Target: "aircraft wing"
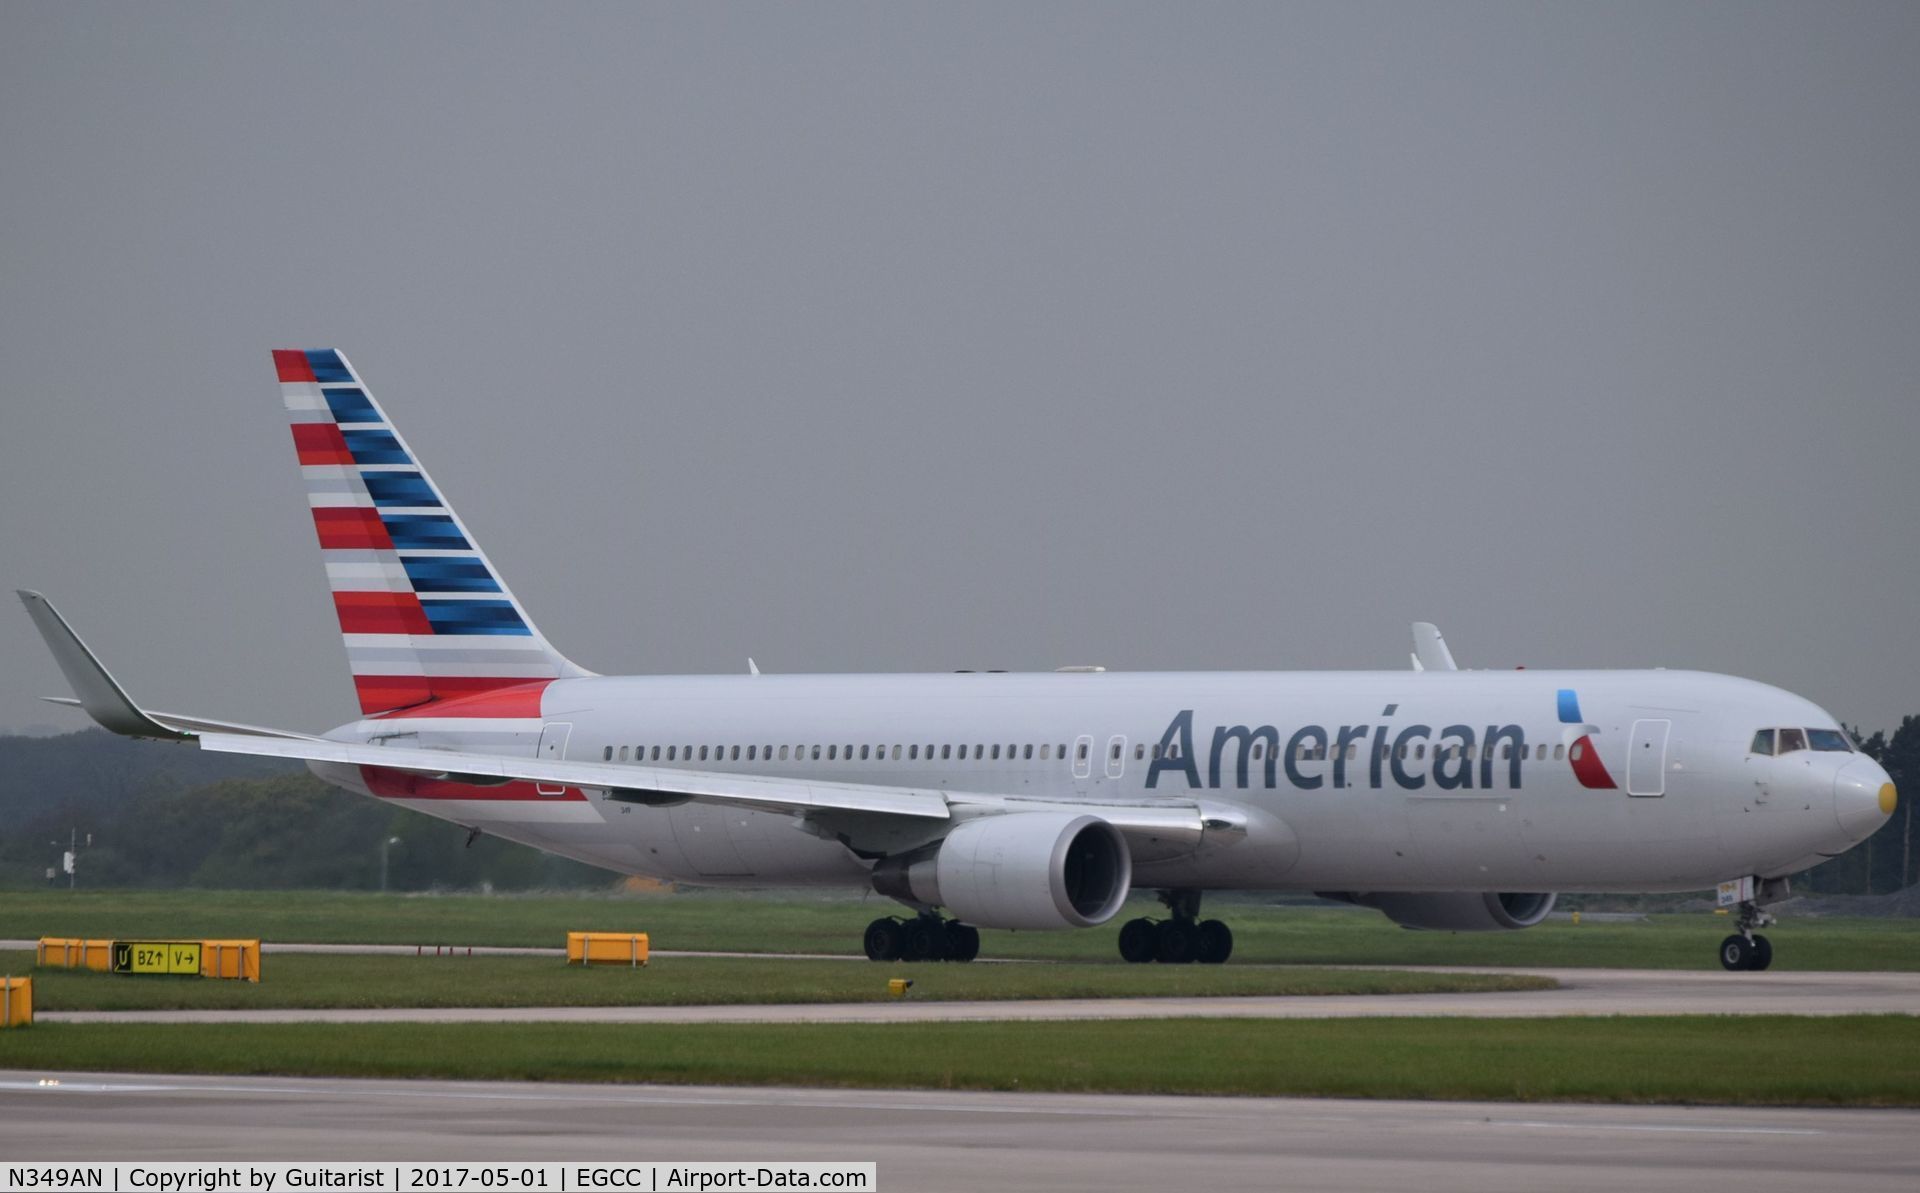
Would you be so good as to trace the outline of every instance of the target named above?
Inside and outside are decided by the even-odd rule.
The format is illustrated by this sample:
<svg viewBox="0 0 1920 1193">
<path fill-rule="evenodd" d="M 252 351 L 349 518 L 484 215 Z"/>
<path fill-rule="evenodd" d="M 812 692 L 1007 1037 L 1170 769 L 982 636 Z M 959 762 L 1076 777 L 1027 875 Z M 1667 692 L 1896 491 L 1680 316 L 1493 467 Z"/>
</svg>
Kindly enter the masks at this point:
<svg viewBox="0 0 1920 1193">
<path fill-rule="evenodd" d="M 266 739 L 235 734 L 201 733 L 199 746 L 210 751 L 338 763 L 405 771 L 483 787 L 515 780 L 607 791 L 612 799 L 648 803 L 690 800 L 802 817 L 827 834 L 849 840 L 929 840 L 945 834 L 944 822 L 980 816 L 1044 810 L 1079 810 L 1100 816 L 1122 831 L 1139 862 L 1189 854 L 1207 833 L 1244 834 L 1246 814 L 1240 809 L 1176 798 L 1120 803 L 1052 797 L 1008 796 L 990 792 L 946 792 L 886 785 L 802 780 L 784 777 L 643 767 L 626 764 L 523 758 L 470 752 L 318 740 Z"/>
<path fill-rule="evenodd" d="M 137 705 L 42 594 L 22 590 L 19 594 L 79 699 L 49 698 L 56 703 L 79 706 L 104 727 L 120 735 L 197 743 L 207 751 L 381 768 L 420 774 L 483 787 L 517 781 L 607 791 L 612 799 L 652 804 L 694 800 L 800 817 L 829 835 L 899 841 L 929 839 L 943 835 L 942 822 L 974 816 L 1074 807 L 1103 817 L 1126 835 L 1138 861 L 1179 855 L 1197 846 L 1203 833 L 1241 831 L 1238 811 L 1171 797 L 1119 804 L 1068 798 L 1038 799 L 987 792 L 952 792 L 873 784 L 799 780 L 791 777 L 695 771 L 336 741 L 257 726 L 147 710 Z"/>
</svg>

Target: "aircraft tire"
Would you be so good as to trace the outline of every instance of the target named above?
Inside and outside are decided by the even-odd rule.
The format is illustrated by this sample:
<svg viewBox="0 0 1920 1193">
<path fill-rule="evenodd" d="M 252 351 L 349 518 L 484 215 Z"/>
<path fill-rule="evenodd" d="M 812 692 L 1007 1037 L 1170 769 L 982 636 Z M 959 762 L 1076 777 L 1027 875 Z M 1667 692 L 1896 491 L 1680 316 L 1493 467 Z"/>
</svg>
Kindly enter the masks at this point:
<svg viewBox="0 0 1920 1193">
<path fill-rule="evenodd" d="M 879 962 L 895 961 L 901 959 L 903 944 L 903 926 L 899 920 L 884 916 L 871 922 L 865 932 L 863 942 L 868 960 Z"/>
<path fill-rule="evenodd" d="M 1745 971 L 1755 968 L 1754 963 L 1758 953 L 1755 945 L 1744 936 L 1736 934 L 1725 938 L 1720 945 L 1719 956 L 1723 968 L 1729 971 Z"/>
<path fill-rule="evenodd" d="M 1748 968 L 1754 971 L 1763 971 L 1769 968 L 1772 960 L 1773 952 L 1771 944 L 1767 937 L 1763 935 L 1756 934 L 1752 939 L 1754 950 L 1754 956 Z"/>
<path fill-rule="evenodd" d="M 1123 925 L 1119 937 L 1119 952 L 1124 961 L 1137 964 L 1148 963 L 1156 960 L 1158 949 L 1155 921 L 1142 917 L 1129 920 Z"/>
<path fill-rule="evenodd" d="M 1230 957 L 1233 947 L 1233 936 L 1229 927 L 1221 921 L 1209 919 L 1198 923 L 1195 958 L 1198 962 L 1206 964 L 1223 964 Z"/>
<path fill-rule="evenodd" d="M 1156 952 L 1158 962 L 1168 964 L 1183 964 L 1194 960 L 1198 945 L 1198 928 L 1191 920 L 1170 919 L 1159 924 L 1156 933 Z"/>
<path fill-rule="evenodd" d="M 946 937 L 945 926 L 941 921 L 923 916 L 907 923 L 904 927 L 901 961 L 916 962 L 942 959 L 945 955 Z"/>
<path fill-rule="evenodd" d="M 946 960 L 960 963 L 971 962 L 978 956 L 980 945 L 979 933 L 976 927 L 956 922 L 948 922 L 945 927 L 946 933 Z"/>
</svg>

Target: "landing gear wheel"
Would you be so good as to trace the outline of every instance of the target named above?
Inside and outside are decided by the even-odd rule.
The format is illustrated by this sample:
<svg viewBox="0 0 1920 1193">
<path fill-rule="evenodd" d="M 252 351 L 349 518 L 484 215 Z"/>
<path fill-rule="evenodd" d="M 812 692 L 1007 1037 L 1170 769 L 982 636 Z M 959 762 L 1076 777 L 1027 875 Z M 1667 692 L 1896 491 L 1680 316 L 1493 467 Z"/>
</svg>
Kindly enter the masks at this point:
<svg viewBox="0 0 1920 1193">
<path fill-rule="evenodd" d="M 915 962 L 941 959 L 945 952 L 945 926 L 941 921 L 927 917 L 920 917 L 905 925 L 901 960 Z"/>
<path fill-rule="evenodd" d="M 1157 927 L 1156 955 L 1159 962 L 1169 964 L 1182 964 L 1194 960 L 1199 944 L 1199 933 L 1195 924 L 1190 920 L 1175 919 L 1162 922 Z"/>
<path fill-rule="evenodd" d="M 865 932 L 863 943 L 868 960 L 880 962 L 895 961 L 901 959 L 904 941 L 903 926 L 899 920 L 883 917 L 870 923 Z"/>
<path fill-rule="evenodd" d="M 1119 952 L 1124 961 L 1137 964 L 1155 961 L 1158 951 L 1156 924 L 1151 920 L 1143 917 L 1130 920 L 1123 925 L 1119 937 Z"/>
<path fill-rule="evenodd" d="M 1204 920 L 1197 925 L 1197 937 L 1195 953 L 1195 960 L 1205 964 L 1222 964 L 1230 957 L 1233 947 L 1233 936 L 1227 925 L 1217 920 Z"/>
<path fill-rule="evenodd" d="M 972 926 L 956 922 L 949 922 L 945 925 L 946 943 L 946 960 L 962 963 L 972 961 L 978 956 L 980 941 L 978 930 Z"/>
<path fill-rule="evenodd" d="M 1745 936 L 1736 934 L 1729 936 L 1722 941 L 1719 952 L 1720 961 L 1724 969 L 1731 971 L 1744 971 L 1756 968 L 1754 964 L 1758 951 L 1754 943 Z"/>
<path fill-rule="evenodd" d="M 1772 947 L 1767 937 L 1763 935 L 1756 934 L 1752 938 L 1754 954 L 1749 966 L 1750 971 L 1763 971 L 1769 968 L 1773 954 Z"/>
</svg>

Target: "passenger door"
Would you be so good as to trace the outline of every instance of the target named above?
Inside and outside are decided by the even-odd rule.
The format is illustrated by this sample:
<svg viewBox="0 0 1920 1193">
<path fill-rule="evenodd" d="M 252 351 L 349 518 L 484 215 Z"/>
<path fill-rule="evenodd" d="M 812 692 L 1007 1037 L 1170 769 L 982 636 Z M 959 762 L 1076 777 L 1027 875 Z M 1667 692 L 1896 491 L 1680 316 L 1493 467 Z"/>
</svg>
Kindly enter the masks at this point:
<svg viewBox="0 0 1920 1193">
<path fill-rule="evenodd" d="M 1643 719 L 1634 721 L 1631 729 L 1627 770 L 1627 792 L 1631 797 L 1660 797 L 1665 795 L 1666 764 L 1670 732 L 1672 723 L 1670 719 Z"/>
<path fill-rule="evenodd" d="M 565 761 L 572 723 L 555 722 L 544 725 L 536 750 L 536 758 L 542 761 L 555 762 Z M 540 783 L 536 785 L 536 793 L 542 796 L 560 796 L 565 794 L 565 785 Z"/>
</svg>

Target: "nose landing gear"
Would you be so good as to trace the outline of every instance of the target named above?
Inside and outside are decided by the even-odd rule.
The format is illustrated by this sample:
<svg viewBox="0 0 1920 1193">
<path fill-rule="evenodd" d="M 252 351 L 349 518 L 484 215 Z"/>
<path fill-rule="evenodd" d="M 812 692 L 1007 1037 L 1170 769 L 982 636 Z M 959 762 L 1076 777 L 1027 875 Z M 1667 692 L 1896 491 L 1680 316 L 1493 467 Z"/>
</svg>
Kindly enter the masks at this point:
<svg viewBox="0 0 1920 1193">
<path fill-rule="evenodd" d="M 1771 943 L 1766 936 L 1757 933 L 1754 929 L 1777 923 L 1777 918 L 1767 912 L 1756 902 L 1749 900 L 1740 903 L 1736 922 L 1737 932 L 1725 938 L 1720 945 L 1719 958 L 1723 968 L 1729 971 L 1764 971 L 1770 966 L 1773 955 Z"/>
<path fill-rule="evenodd" d="M 1177 964 L 1196 961 L 1206 964 L 1222 964 L 1231 956 L 1233 941 L 1231 930 L 1220 920 L 1198 920 L 1200 896 L 1198 891 L 1175 890 L 1159 892 L 1159 897 L 1170 913 L 1170 919 L 1158 920 L 1142 917 L 1128 921 L 1122 928 L 1119 939 L 1119 954 L 1129 963 L 1155 962 Z"/>
</svg>

